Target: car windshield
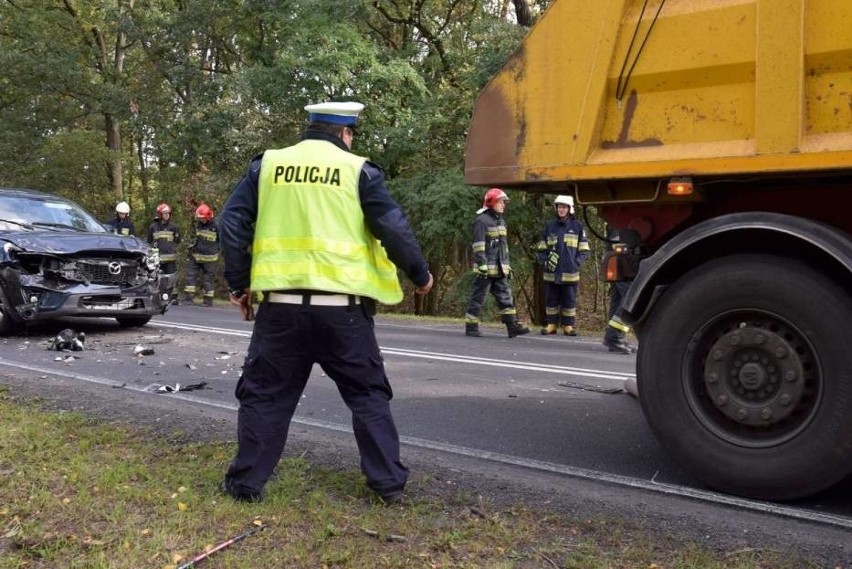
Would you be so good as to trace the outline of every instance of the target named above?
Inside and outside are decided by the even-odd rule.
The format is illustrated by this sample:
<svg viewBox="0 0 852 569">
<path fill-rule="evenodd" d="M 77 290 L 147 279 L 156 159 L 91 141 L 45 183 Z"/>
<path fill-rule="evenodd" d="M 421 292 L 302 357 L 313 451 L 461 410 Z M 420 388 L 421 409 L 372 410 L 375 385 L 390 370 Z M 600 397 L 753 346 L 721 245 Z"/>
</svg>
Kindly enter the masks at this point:
<svg viewBox="0 0 852 569">
<path fill-rule="evenodd" d="M 17 230 L 22 228 L 29 229 L 67 229 L 90 232 L 106 232 L 105 228 L 87 212 L 75 204 L 58 197 L 48 196 L 0 195 L 0 229 L 7 229 Z"/>
</svg>

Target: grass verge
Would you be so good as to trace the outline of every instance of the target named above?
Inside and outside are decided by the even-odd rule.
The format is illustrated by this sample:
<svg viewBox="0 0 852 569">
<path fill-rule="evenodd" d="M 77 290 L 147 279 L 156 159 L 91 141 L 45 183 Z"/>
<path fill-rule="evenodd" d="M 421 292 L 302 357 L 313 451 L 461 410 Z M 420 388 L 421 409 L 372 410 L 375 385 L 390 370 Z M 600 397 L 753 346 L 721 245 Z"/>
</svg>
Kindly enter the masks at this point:
<svg viewBox="0 0 852 569">
<path fill-rule="evenodd" d="M 355 567 L 360 568 L 517 568 L 798 569 L 817 566 L 807 561 L 763 550 L 713 551 L 615 519 L 573 519 L 520 507 L 498 509 L 476 496 L 431 491 L 440 481 L 415 479 L 409 499 L 401 506 L 383 507 L 365 488 L 360 473 L 316 468 L 300 457 L 289 457 L 280 462 L 278 478 L 270 484 L 263 504 L 240 504 L 218 494 L 217 486 L 235 447 L 231 444 L 192 444 L 180 438 L 106 425 L 77 414 L 42 411 L 35 403 L 21 403 L 0 392 L 0 568 L 175 568 L 215 545 L 263 523 L 267 528 L 213 555 L 200 566 L 234 569 Z"/>
</svg>

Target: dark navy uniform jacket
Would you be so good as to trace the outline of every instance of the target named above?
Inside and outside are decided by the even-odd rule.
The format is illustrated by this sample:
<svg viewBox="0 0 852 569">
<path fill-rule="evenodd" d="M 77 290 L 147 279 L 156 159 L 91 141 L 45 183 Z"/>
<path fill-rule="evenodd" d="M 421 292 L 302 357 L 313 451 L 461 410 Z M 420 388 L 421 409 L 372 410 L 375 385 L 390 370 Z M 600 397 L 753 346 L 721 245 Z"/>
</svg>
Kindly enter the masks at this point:
<svg viewBox="0 0 852 569">
<path fill-rule="evenodd" d="M 122 221 L 116 216 L 104 224 L 107 226 L 115 233 L 122 235 L 135 235 L 135 228 L 129 216 L 125 217 Z"/>
<path fill-rule="evenodd" d="M 382 244 L 390 259 L 418 287 L 425 286 L 429 279 L 429 270 L 418 243 L 413 234 L 405 214 L 390 194 L 385 184 L 384 173 L 380 167 L 367 160 L 360 173 L 359 186 L 359 196 L 366 224 L 371 232 Z M 232 192 L 220 216 L 220 239 L 225 262 L 224 276 L 230 288 L 240 290 L 250 287 L 251 256 L 249 252 L 253 241 L 258 205 L 258 178 L 263 154 L 253 158 L 246 173 Z M 303 138 L 328 141 L 347 151 L 346 145 L 337 137 L 308 129 Z"/>
</svg>

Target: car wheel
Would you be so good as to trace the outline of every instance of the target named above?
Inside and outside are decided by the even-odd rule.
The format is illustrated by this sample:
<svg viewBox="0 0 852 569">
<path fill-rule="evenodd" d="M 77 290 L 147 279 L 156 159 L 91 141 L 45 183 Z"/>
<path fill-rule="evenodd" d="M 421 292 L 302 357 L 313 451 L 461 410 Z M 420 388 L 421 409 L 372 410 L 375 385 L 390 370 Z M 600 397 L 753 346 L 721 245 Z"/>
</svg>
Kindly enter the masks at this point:
<svg viewBox="0 0 852 569">
<path fill-rule="evenodd" d="M 767 500 L 786 500 L 807 496 L 833 485 L 852 471 L 852 370 L 849 366 L 848 337 L 843 333 L 852 319 L 852 302 L 850 295 L 829 278 L 794 260 L 764 255 L 740 255 L 721 258 L 692 271 L 666 291 L 642 331 L 637 372 L 641 406 L 655 435 L 670 454 L 711 487 L 729 493 Z"/>
<path fill-rule="evenodd" d="M 121 327 L 137 327 L 142 326 L 146 324 L 151 320 L 152 316 L 135 316 L 131 317 L 117 317 L 116 319 L 118 323 Z"/>
<path fill-rule="evenodd" d="M 8 336 L 13 334 L 20 329 L 20 325 L 15 322 L 6 312 L 5 307 L 0 300 L 0 336 Z"/>
</svg>

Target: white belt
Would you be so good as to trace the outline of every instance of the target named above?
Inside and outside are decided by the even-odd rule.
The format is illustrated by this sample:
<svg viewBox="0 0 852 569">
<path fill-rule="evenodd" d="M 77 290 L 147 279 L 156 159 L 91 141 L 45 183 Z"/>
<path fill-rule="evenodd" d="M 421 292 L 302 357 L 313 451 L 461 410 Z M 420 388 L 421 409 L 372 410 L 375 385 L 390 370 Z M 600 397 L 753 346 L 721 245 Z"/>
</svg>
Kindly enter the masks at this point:
<svg viewBox="0 0 852 569">
<path fill-rule="evenodd" d="M 267 293 L 267 301 L 273 303 L 296 304 L 300 305 L 305 304 L 315 306 L 349 306 L 350 302 L 350 295 L 340 294 L 332 294 L 328 295 L 318 294 L 291 294 L 272 292 Z M 361 300 L 359 296 L 353 296 L 354 304 L 360 304 Z M 307 302 L 304 300 L 307 296 Z"/>
</svg>

